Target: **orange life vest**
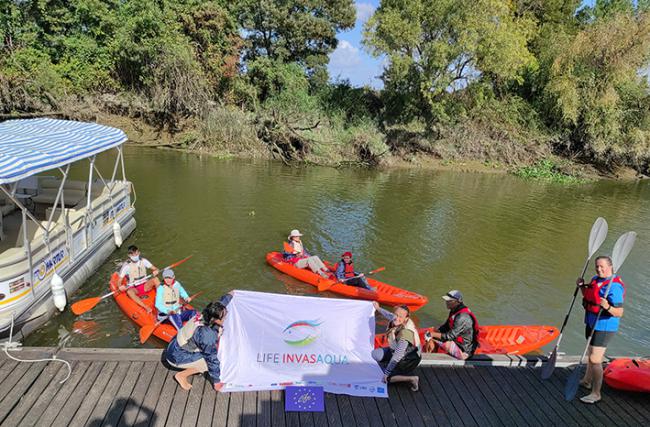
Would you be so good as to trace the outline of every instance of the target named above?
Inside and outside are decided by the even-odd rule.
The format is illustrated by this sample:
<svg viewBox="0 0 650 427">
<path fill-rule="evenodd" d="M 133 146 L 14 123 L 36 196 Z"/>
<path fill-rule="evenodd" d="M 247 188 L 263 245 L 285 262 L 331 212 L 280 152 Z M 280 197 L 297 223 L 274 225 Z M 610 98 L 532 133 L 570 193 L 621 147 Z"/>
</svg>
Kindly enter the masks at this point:
<svg viewBox="0 0 650 427">
<path fill-rule="evenodd" d="M 610 282 L 609 278 L 599 283 L 598 282 L 598 276 L 595 276 L 589 285 L 581 289 L 583 296 L 583 306 L 587 312 L 598 314 L 600 310 L 600 298 L 601 300 L 600 292 L 602 288 L 607 286 Z M 619 276 L 614 276 L 613 282 L 620 284 L 623 288 L 624 293 L 625 295 L 625 285 Z"/>
</svg>

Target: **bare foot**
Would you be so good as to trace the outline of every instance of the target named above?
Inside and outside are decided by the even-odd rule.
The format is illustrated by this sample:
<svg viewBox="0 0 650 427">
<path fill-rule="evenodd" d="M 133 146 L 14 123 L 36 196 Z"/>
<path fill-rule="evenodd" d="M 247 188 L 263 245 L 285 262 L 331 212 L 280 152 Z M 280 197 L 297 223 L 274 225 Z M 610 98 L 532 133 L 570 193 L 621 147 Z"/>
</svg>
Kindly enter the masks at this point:
<svg viewBox="0 0 650 427">
<path fill-rule="evenodd" d="M 182 376 L 180 376 L 182 372 L 179 372 L 174 375 L 175 380 L 179 383 L 180 387 L 187 391 L 187 390 L 191 390 L 192 386 L 187 380 L 187 379 Z"/>
<path fill-rule="evenodd" d="M 416 376 L 411 382 L 412 386 L 411 385 L 411 390 L 416 393 L 419 389 L 419 377 Z"/>
<path fill-rule="evenodd" d="M 579 386 L 587 389 L 591 389 L 592 388 L 592 384 L 584 381 L 580 381 Z"/>
</svg>

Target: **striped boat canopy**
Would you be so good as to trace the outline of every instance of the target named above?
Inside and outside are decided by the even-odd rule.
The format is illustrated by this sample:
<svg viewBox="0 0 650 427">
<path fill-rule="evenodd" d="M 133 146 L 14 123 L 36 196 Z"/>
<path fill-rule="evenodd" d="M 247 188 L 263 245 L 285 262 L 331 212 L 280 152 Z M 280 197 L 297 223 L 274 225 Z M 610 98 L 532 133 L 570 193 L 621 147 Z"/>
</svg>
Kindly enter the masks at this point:
<svg viewBox="0 0 650 427">
<path fill-rule="evenodd" d="M 40 172 L 52 169 L 78 161 L 123 144 L 127 139 L 126 135 L 122 130 L 93 123 L 78 122 L 74 121 L 41 118 L 37 119 L 13 120 L 0 123 L 0 184 L 11 183 L 36 174 Z"/>
</svg>

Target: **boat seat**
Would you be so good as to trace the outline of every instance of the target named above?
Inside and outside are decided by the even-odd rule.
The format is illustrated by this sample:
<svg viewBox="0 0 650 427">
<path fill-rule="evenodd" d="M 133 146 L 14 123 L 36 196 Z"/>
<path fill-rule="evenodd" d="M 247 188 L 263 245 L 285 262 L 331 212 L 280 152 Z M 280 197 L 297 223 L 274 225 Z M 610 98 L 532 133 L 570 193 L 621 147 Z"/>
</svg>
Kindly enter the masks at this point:
<svg viewBox="0 0 650 427">
<path fill-rule="evenodd" d="M 16 206 L 12 200 L 7 197 L 7 196 L 4 192 L 0 191 L 0 211 L 2 215 L 3 216 L 7 215 L 16 210 Z"/>
<path fill-rule="evenodd" d="M 49 177 L 39 179 L 39 187 L 38 194 L 32 197 L 33 203 L 44 204 L 53 204 L 56 200 L 56 198 L 61 181 L 57 179 Z M 86 183 L 77 181 L 66 181 L 63 188 L 63 193 L 64 201 L 66 206 L 73 206 L 79 203 L 86 194 Z"/>
</svg>

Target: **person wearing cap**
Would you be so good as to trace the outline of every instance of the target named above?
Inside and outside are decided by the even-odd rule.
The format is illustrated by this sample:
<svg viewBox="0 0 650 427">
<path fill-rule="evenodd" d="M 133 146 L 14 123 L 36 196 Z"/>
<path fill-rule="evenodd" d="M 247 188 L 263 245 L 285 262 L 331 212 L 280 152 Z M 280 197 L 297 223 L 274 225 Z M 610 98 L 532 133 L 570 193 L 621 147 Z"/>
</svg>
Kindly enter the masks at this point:
<svg viewBox="0 0 650 427">
<path fill-rule="evenodd" d="M 146 281 L 141 281 L 146 275 L 147 269 L 151 270 L 153 276 L 158 276 L 158 268 L 153 265 L 149 260 L 140 256 L 140 252 L 137 246 L 131 245 L 128 249 L 128 259 L 123 263 L 119 274 L 121 284 L 126 276 L 129 283 L 140 281 L 143 282 L 133 286 L 128 286 L 125 284 L 119 286 L 119 290 L 122 292 L 126 291 L 127 295 L 137 304 L 144 309 L 147 313 L 151 313 L 152 309 L 142 301 L 142 297 L 160 284 L 159 278 L 154 277 Z"/>
<path fill-rule="evenodd" d="M 209 303 L 204 310 L 187 321 L 170 342 L 165 353 L 166 360 L 173 367 L 182 370 L 173 376 L 183 390 L 189 390 L 193 386 L 187 381 L 190 376 L 201 373 L 208 372 L 215 391 L 220 391 L 223 385 L 220 379 L 220 362 L 218 358 L 218 347 L 223 328 L 223 324 L 227 313 L 226 307 L 234 296 L 234 290 L 221 297 L 219 301 Z"/>
<path fill-rule="evenodd" d="M 442 297 L 446 303 L 447 309 L 449 309 L 449 316 L 446 322 L 439 327 L 437 331 L 431 332 L 427 340 L 427 345 L 431 341 L 436 346 L 455 358 L 464 360 L 472 356 L 478 347 L 478 338 L 479 324 L 474 314 L 464 305 L 462 293 L 457 290 L 452 290 Z"/>
<path fill-rule="evenodd" d="M 421 361 L 421 344 L 418 332 L 410 316 L 410 311 L 407 306 L 403 305 L 395 307 L 393 312 L 381 308 L 375 300 L 372 305 L 379 313 L 389 321 L 386 333 L 389 346 L 372 350 L 372 356 L 378 363 L 382 369 L 384 374 L 382 381 L 385 383 L 410 382 L 412 391 L 417 391 L 419 387 L 419 377 L 412 374 Z"/>
<path fill-rule="evenodd" d="M 178 330 L 183 326 L 183 324 L 197 313 L 193 310 L 183 310 L 184 301 L 188 300 L 189 296 L 180 282 L 175 280 L 175 276 L 174 271 L 168 268 L 163 271 L 163 283 L 157 288 L 155 306 L 158 311 L 158 321 L 169 320 L 172 325 Z"/>
<path fill-rule="evenodd" d="M 347 251 L 342 254 L 341 261 L 336 264 L 335 269 L 335 274 L 339 282 L 353 286 L 361 287 L 369 290 L 373 290 L 370 286 L 364 274 L 355 271 L 352 259 L 352 252 Z"/>
<path fill-rule="evenodd" d="M 304 268 L 308 267 L 315 273 L 326 279 L 330 279 L 330 273 L 328 269 L 320 259 L 319 257 L 309 254 L 305 248 L 301 240 L 302 235 L 296 228 L 289 233 L 288 242 L 292 249 L 289 253 L 285 250 L 283 254 L 285 261 L 292 263 L 298 268 Z"/>
</svg>

